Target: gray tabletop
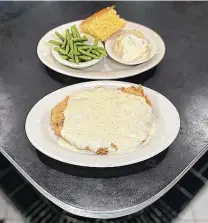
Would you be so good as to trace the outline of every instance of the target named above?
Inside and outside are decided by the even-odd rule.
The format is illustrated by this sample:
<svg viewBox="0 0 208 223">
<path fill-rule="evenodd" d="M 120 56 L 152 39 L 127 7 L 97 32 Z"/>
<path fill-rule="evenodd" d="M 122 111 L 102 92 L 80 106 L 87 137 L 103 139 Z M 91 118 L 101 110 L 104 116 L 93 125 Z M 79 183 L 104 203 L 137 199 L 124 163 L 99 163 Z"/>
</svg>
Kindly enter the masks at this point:
<svg viewBox="0 0 208 223">
<path fill-rule="evenodd" d="M 93 12 L 109 4 L 105 2 L 14 2 L 0 2 L 0 47 L 1 51 L 0 70 L 0 150 L 33 185 L 48 198 L 61 207 L 72 213 L 85 216 L 106 218 L 119 216 L 132 213 L 141 209 L 155 200 L 167 191 L 207 149 L 208 129 L 208 64 L 207 60 L 208 46 L 208 31 L 206 27 L 208 18 L 208 3 L 202 2 L 122 2 L 116 3 L 118 11 L 125 19 L 146 25 L 160 34 L 166 43 L 167 51 L 165 57 L 154 73 L 152 77 L 145 81 L 144 85 L 160 92 L 173 102 L 180 114 L 181 120 L 181 129 L 177 138 L 171 146 L 165 158 L 153 168 L 123 177 L 104 179 L 96 179 L 73 176 L 51 168 L 40 160 L 35 150 L 26 137 L 24 128 L 26 116 L 34 104 L 45 95 L 61 87 L 83 81 L 82 79 L 66 78 L 46 68 L 37 58 L 36 47 L 39 40 L 46 32 L 56 26 L 75 20 L 84 18 Z M 123 80 L 136 83 L 141 82 L 139 76 Z M 54 78 L 60 77 L 65 84 L 58 81 Z"/>
</svg>

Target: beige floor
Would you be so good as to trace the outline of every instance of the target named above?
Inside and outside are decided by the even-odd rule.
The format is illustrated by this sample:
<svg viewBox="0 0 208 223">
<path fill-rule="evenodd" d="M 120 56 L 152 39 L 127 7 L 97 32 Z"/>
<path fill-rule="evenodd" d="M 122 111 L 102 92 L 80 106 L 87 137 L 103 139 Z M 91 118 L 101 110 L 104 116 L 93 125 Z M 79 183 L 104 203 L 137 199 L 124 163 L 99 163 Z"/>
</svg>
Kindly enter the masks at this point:
<svg viewBox="0 0 208 223">
<path fill-rule="evenodd" d="M 5 222 L 3 223 L 23 223 L 25 222 L 23 218 L 17 209 L 12 204 L 1 190 L 0 191 L 0 219 L 5 219 Z"/>
</svg>

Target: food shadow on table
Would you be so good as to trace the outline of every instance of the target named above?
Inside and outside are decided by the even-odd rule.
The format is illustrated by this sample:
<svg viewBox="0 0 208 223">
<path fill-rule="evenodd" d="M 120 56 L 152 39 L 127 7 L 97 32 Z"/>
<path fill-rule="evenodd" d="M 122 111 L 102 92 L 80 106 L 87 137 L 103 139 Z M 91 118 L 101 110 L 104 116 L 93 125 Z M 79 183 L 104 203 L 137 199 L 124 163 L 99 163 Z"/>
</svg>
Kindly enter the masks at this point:
<svg viewBox="0 0 208 223">
<path fill-rule="evenodd" d="M 90 167 L 78 166 L 65 163 L 58 161 L 47 156 L 40 152 L 40 151 L 36 150 L 38 156 L 43 163 L 53 169 L 57 170 L 61 172 L 75 176 L 89 178 L 105 178 L 118 177 L 125 176 L 138 173 L 144 171 L 148 169 L 153 168 L 163 160 L 168 152 L 169 148 L 155 156 L 149 159 L 145 160 L 141 162 L 130 165 L 118 167 L 98 168 Z"/>
<path fill-rule="evenodd" d="M 87 79 L 77 78 L 65 75 L 57 72 L 47 67 L 45 67 L 46 71 L 47 74 L 54 80 L 66 85 L 70 85 L 78 83 L 83 82 L 89 81 L 89 79 Z M 118 79 L 118 81 L 122 81 L 126 82 L 137 83 L 135 84 L 141 83 L 141 84 L 151 78 L 155 73 L 157 66 L 156 66 L 151 69 L 147 71 L 131 77 Z"/>
</svg>

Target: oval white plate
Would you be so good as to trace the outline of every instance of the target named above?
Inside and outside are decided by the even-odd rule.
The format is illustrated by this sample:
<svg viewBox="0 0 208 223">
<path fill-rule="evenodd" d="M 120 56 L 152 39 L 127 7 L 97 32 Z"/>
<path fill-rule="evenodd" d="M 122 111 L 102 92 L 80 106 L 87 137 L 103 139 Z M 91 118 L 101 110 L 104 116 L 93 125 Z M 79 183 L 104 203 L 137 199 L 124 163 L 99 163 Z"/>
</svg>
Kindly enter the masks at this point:
<svg viewBox="0 0 208 223">
<path fill-rule="evenodd" d="M 36 103 L 27 116 L 25 127 L 27 136 L 34 147 L 46 155 L 54 159 L 67 163 L 81 166 L 96 167 L 111 167 L 127 165 L 143 161 L 156 155 L 166 149 L 175 139 L 179 131 L 180 125 L 180 117 L 175 107 L 167 98 L 155 91 L 148 88 L 144 87 L 145 92 L 152 101 L 154 114 L 155 118 L 158 123 L 158 127 L 156 132 L 147 144 L 130 153 L 118 155 L 97 155 L 87 151 L 81 153 L 63 148 L 58 145 L 58 137 L 56 137 L 51 128 L 50 119 L 51 109 L 68 95 L 74 92 L 82 89 L 93 88 L 100 86 L 111 88 L 117 88 L 131 86 L 136 86 L 135 84 L 113 81 L 93 81 L 73 85 L 60 89 L 46 96 Z"/>
<path fill-rule="evenodd" d="M 98 59 L 94 59 L 90 61 L 86 62 L 78 63 L 80 64 L 73 63 L 69 61 L 65 60 L 60 56 L 58 52 L 54 50 L 55 49 L 53 48 L 58 46 L 53 46 L 52 49 L 52 54 L 57 61 L 62 64 L 69 67 L 77 69 L 81 69 L 89 67 L 96 64 L 101 60 L 103 59 L 103 55 L 102 57 Z M 89 37 L 88 38 L 88 41 L 86 43 L 90 45 L 93 45 L 94 39 L 94 38 L 90 36 L 85 34 L 85 36 Z M 99 40 L 98 45 L 100 47 L 104 47 L 104 45 Z M 61 30 L 57 29 L 56 31 L 57 31 L 62 34 Z M 83 33 L 80 32 L 81 36 L 83 36 Z"/>
<path fill-rule="evenodd" d="M 113 48 L 115 41 L 119 34 L 120 34 L 124 31 L 122 31 L 115 34 L 111 37 L 105 41 L 105 47 L 108 54 L 111 58 L 123 64 L 130 65 L 136 65 L 141 64 L 148 61 L 149 60 L 156 54 L 157 50 L 157 44 L 155 40 L 154 36 L 151 35 L 147 37 L 148 33 L 144 32 L 144 38 L 147 40 L 151 47 L 151 52 L 149 58 L 148 58 L 141 60 L 136 60 L 127 62 L 122 59 L 122 58 L 115 54 L 115 51 L 114 53 Z M 136 39 L 137 37 L 135 36 L 134 38 Z M 139 31 L 141 30 L 136 30 Z M 125 28 L 124 30 L 126 30 Z"/>
<path fill-rule="evenodd" d="M 128 77 L 136 75 L 146 71 L 152 68 L 158 64 L 163 58 L 165 53 L 165 45 L 161 37 L 156 33 L 152 30 L 146 27 L 136 23 L 131 22 L 127 22 L 125 29 L 135 29 L 139 30 L 143 33 L 147 33 L 145 35 L 153 38 L 157 45 L 157 51 L 154 57 L 145 63 L 134 66 L 130 66 L 119 63 L 109 57 L 109 56 L 104 58 L 98 63 L 90 67 L 86 68 L 80 70 L 71 68 L 61 64 L 57 61 L 56 61 L 51 52 L 51 46 L 48 41 L 55 38 L 54 34 L 55 30 L 61 30 L 63 31 L 74 24 L 80 25 L 81 21 L 76 21 L 66 24 L 62 25 L 53 29 L 44 35 L 39 42 L 37 48 L 37 53 L 40 60 L 47 66 L 53 70 L 62 74 L 75 77 L 89 79 L 116 79 Z"/>
</svg>

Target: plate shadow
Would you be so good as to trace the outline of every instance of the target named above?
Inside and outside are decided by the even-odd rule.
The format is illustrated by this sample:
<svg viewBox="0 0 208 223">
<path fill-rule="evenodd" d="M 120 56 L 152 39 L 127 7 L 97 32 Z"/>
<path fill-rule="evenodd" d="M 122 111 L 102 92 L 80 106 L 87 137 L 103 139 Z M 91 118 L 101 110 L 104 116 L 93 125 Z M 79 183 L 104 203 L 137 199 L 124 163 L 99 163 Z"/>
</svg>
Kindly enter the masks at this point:
<svg viewBox="0 0 208 223">
<path fill-rule="evenodd" d="M 145 170 L 152 168 L 153 168 L 163 160 L 168 152 L 168 148 L 166 150 L 155 156 L 147 160 L 134 164 L 125 166 L 117 167 L 101 168 L 85 167 L 73 165 L 61 162 L 51 158 L 36 150 L 38 156 L 43 163 L 51 168 L 70 175 L 88 178 L 105 178 L 118 177 L 125 176 L 138 173 Z"/>
</svg>

